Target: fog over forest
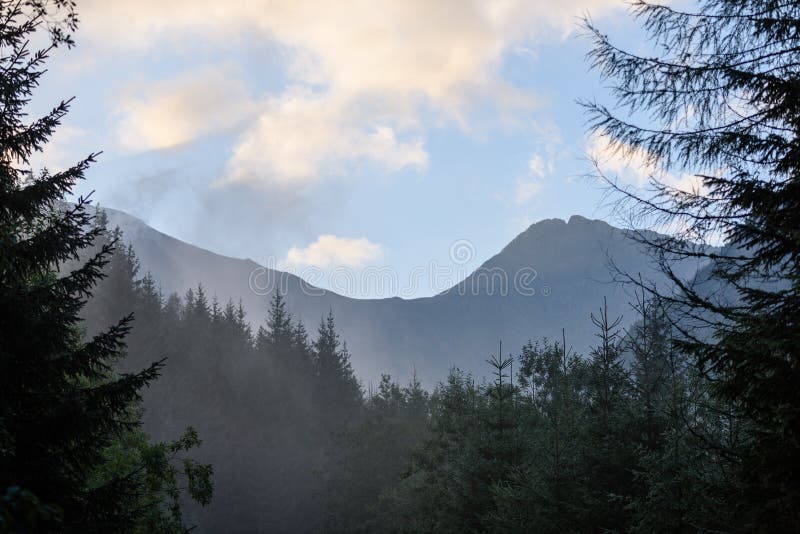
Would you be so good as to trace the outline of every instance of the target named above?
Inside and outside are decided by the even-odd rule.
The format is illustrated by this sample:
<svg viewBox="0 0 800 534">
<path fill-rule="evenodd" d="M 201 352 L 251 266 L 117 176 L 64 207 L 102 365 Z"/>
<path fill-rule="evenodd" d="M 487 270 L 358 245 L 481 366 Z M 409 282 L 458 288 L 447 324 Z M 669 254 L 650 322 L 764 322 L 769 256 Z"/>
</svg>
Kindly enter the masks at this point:
<svg viewBox="0 0 800 534">
<path fill-rule="evenodd" d="M 800 93 L 800 2 L 708 0 L 701 2 L 582 0 L 568 6 L 549 2 L 379 2 L 369 6 L 315 2 L 190 3 L 0 0 L 0 532 L 347 532 L 498 532 L 800 532 Z M 253 261 L 266 249 L 281 260 Z"/>
</svg>

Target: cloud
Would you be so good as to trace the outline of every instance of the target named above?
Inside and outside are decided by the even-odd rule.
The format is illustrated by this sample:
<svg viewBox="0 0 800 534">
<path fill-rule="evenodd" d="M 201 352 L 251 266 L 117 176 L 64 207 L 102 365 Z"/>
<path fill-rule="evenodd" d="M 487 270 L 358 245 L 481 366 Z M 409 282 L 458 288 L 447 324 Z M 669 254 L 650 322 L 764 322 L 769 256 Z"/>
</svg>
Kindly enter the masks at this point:
<svg viewBox="0 0 800 534">
<path fill-rule="evenodd" d="M 317 240 L 304 248 L 291 247 L 286 257 L 280 268 L 286 268 L 304 266 L 311 266 L 320 268 L 341 267 L 361 267 L 382 257 L 383 251 L 381 244 L 372 243 L 367 238 L 344 238 L 329 234 L 319 236 Z"/>
<path fill-rule="evenodd" d="M 589 157 L 596 161 L 604 172 L 612 172 L 626 182 L 639 187 L 645 186 L 649 181 L 651 175 L 658 170 L 641 151 L 637 151 L 625 144 L 613 142 L 605 132 L 597 132 L 589 136 L 587 147 L 587 153 Z"/>
<path fill-rule="evenodd" d="M 250 97 L 245 83 L 236 78 L 235 70 L 227 67 L 208 68 L 157 83 L 130 86 L 118 104 L 119 123 L 118 135 L 121 146 L 125 149 L 134 151 L 155 150 L 175 147 L 212 133 L 230 131 L 258 109 L 258 104 Z"/>
<path fill-rule="evenodd" d="M 542 157 L 538 154 L 534 154 L 529 161 L 528 167 L 531 174 L 537 177 L 542 178 L 544 177 L 546 164 Z"/>
<path fill-rule="evenodd" d="M 224 181 L 253 184 L 266 183 L 285 186 L 306 185 L 315 181 L 322 172 L 333 174 L 343 172 L 345 164 L 360 161 L 376 161 L 384 170 L 397 171 L 406 168 L 424 169 L 429 157 L 419 136 L 398 140 L 398 133 L 392 125 L 377 123 L 363 125 L 359 111 L 350 109 L 348 103 L 314 95 L 298 89 L 271 100 L 256 122 L 244 132 L 233 150 Z"/>
<path fill-rule="evenodd" d="M 686 192 L 698 192 L 703 193 L 706 189 L 699 177 L 690 173 L 680 172 L 674 173 L 665 171 L 656 163 L 650 160 L 645 152 L 635 149 L 631 146 L 624 143 L 614 143 L 605 132 L 597 132 L 589 137 L 587 149 L 588 156 L 597 161 L 602 171 L 606 173 L 612 173 L 619 179 L 638 188 L 646 187 L 654 179 L 672 188 Z"/>
<path fill-rule="evenodd" d="M 506 54 L 527 54 L 541 40 L 562 38 L 574 28 L 575 17 L 589 11 L 596 17 L 625 4 L 619 0 L 573 0 L 555 8 L 550 0 L 445 0 L 433 2 L 390 0 L 378 3 L 363 0 L 331 1 L 260 0 L 227 3 L 216 0 L 191 0 L 120 2 L 89 0 L 82 6 L 83 33 L 101 49 L 143 54 L 166 47 L 195 58 L 202 47 L 224 47 L 237 40 L 255 38 L 280 46 L 285 53 L 287 85 L 264 101 L 233 148 L 224 182 L 308 185 L 332 170 L 337 173 L 361 162 L 375 163 L 388 171 L 424 168 L 428 158 L 424 144 L 426 127 L 451 120 L 467 131 L 476 107 L 492 108 L 497 121 L 516 120 L 540 104 L 536 96 L 503 78 L 502 67 Z M 123 144 L 142 149 L 172 146 L 217 129 L 230 127 L 240 108 L 218 112 L 206 106 L 216 94 L 228 101 L 247 101 L 244 89 L 229 79 L 206 76 L 199 81 L 161 84 L 143 99 L 134 99 L 123 106 Z M 201 90 L 200 96 L 191 96 L 192 88 Z"/>
<path fill-rule="evenodd" d="M 526 204 L 540 192 L 543 186 L 542 186 L 541 182 L 529 179 L 522 179 L 517 180 L 515 193 L 514 194 L 513 199 L 516 204 Z"/>
<path fill-rule="evenodd" d="M 95 143 L 96 136 L 84 129 L 66 124 L 62 124 L 56 128 L 53 134 L 43 148 L 43 152 L 35 152 L 31 155 L 30 162 L 32 169 L 37 170 L 47 167 L 50 172 L 59 172 L 67 169 L 97 150 Z"/>
<path fill-rule="evenodd" d="M 520 205 L 527 204 L 540 193 L 544 186 L 543 179 L 555 171 L 555 165 L 552 157 L 543 157 L 539 152 L 535 152 L 528 161 L 528 176 L 517 179 L 515 183 L 515 189 L 511 198 L 514 203 Z M 549 146 L 545 149 L 551 156 L 557 152 L 553 147 Z M 552 142 L 553 146 L 557 146 L 559 142 Z"/>
</svg>

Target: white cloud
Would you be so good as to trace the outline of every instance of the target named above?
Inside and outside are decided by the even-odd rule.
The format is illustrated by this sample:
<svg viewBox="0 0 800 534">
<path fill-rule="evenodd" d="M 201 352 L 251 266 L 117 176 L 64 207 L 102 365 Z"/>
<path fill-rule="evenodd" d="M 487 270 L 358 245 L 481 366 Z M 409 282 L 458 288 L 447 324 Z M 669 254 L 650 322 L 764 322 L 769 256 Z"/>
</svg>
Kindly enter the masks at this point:
<svg viewBox="0 0 800 534">
<path fill-rule="evenodd" d="M 542 156 L 539 152 L 534 153 L 531 157 L 528 163 L 528 170 L 530 175 L 541 179 L 552 174 L 555 170 L 555 164 L 554 159 L 559 156 L 559 149 L 563 150 L 560 146 L 560 142 L 554 141 L 547 148 L 548 156 L 546 157 Z"/>
<path fill-rule="evenodd" d="M 224 67 L 216 67 L 190 73 L 158 83 L 128 87 L 126 96 L 120 99 L 119 107 L 120 121 L 118 131 L 119 140 L 122 147 L 129 150 L 151 150 L 175 147 L 211 133 L 229 131 L 258 110 L 258 104 L 250 98 L 246 85 L 236 77 L 235 69 Z"/>
<path fill-rule="evenodd" d="M 619 179 L 638 188 L 646 187 L 653 178 L 670 187 L 687 192 L 702 192 L 706 191 L 701 178 L 693 174 L 682 172 L 674 173 L 665 171 L 658 165 L 650 160 L 645 153 L 625 144 L 612 142 L 608 135 L 601 131 L 590 136 L 588 143 L 587 152 L 591 158 L 595 159 L 603 172 L 612 174 Z"/>
<path fill-rule="evenodd" d="M 46 167 L 51 173 L 66 170 L 90 154 L 97 151 L 96 138 L 91 132 L 71 125 L 63 124 L 56 128 L 53 134 L 41 152 L 35 152 L 31 155 L 30 162 L 31 166 L 35 171 Z"/>
<path fill-rule="evenodd" d="M 292 268 L 302 266 L 311 266 L 320 268 L 341 267 L 361 267 L 382 257 L 383 251 L 381 244 L 372 243 L 367 238 L 344 238 L 329 234 L 319 236 L 317 240 L 304 248 L 291 247 L 288 252 L 286 258 L 281 264 L 281 268 Z"/>
<path fill-rule="evenodd" d="M 635 151 L 629 146 L 619 143 L 615 143 L 603 132 L 596 132 L 588 138 L 587 154 L 596 161 L 604 172 L 610 172 L 626 182 L 639 187 L 645 186 L 648 182 L 653 173 L 657 171 L 656 167 L 649 162 L 645 154 L 639 151 Z"/>
<path fill-rule="evenodd" d="M 544 186 L 543 181 L 547 175 L 554 173 L 555 165 L 551 157 L 544 158 L 539 152 L 535 152 L 528 161 L 528 176 L 516 179 L 514 192 L 511 198 L 515 204 L 522 205 L 527 204 L 540 193 Z M 557 151 L 551 147 L 546 147 L 548 153 L 553 154 Z M 552 142 L 553 146 L 557 146 L 560 143 Z"/>
<path fill-rule="evenodd" d="M 543 178 L 545 174 L 545 163 L 542 157 L 538 154 L 534 154 L 529 161 L 528 167 L 531 174 L 540 178 Z"/>
<path fill-rule="evenodd" d="M 343 164 L 363 160 L 377 162 L 387 170 L 396 171 L 407 167 L 421 169 L 427 165 L 428 157 L 421 139 L 415 136 L 401 141 L 392 125 L 376 123 L 363 126 L 358 109 L 350 110 L 349 105 L 330 98 L 320 97 L 303 90 L 297 90 L 271 100 L 256 122 L 244 132 L 233 151 L 225 181 L 255 184 L 267 182 L 273 185 L 292 186 L 313 183 L 321 173 L 340 173 Z"/>
<path fill-rule="evenodd" d="M 516 188 L 513 199 L 516 204 L 526 204 L 540 192 L 542 188 L 542 183 L 538 181 L 530 179 L 519 179 L 516 184 Z"/>
<path fill-rule="evenodd" d="M 538 40 L 561 38 L 574 28 L 575 17 L 588 11 L 596 17 L 625 4 L 619 0 L 575 0 L 555 6 L 550 0 L 446 0 L 426 2 L 403 0 L 330 2 L 326 0 L 255 0 L 248 2 L 220 2 L 216 0 L 141 0 L 137 2 L 86 1 L 82 6 L 83 34 L 103 49 L 139 53 L 166 46 L 196 58 L 200 46 L 229 46 L 231 41 L 254 37 L 281 45 L 287 52 L 289 85 L 262 105 L 232 151 L 227 182 L 310 183 L 329 170 L 365 161 L 380 164 L 386 169 L 423 168 L 428 158 L 424 146 L 424 127 L 447 119 L 469 130 L 471 112 L 478 106 L 494 108 L 499 121 L 519 117 L 539 103 L 535 96 L 504 80 L 501 69 L 505 55 L 531 49 Z M 205 96 L 190 97 L 190 88 L 203 85 L 174 83 L 157 88 L 142 101 L 135 99 L 124 110 L 125 144 L 142 148 L 171 146 L 189 140 L 193 135 L 227 127 L 236 113 L 208 113 Z M 243 89 L 225 78 L 211 81 L 204 94 L 242 95 Z"/>
</svg>

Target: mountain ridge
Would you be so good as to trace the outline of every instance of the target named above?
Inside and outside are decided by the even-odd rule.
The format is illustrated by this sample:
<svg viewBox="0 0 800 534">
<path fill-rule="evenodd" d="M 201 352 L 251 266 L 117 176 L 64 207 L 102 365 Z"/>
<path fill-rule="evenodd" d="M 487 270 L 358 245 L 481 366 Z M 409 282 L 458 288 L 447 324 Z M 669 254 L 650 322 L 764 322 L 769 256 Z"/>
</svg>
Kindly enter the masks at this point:
<svg viewBox="0 0 800 534">
<path fill-rule="evenodd" d="M 624 287 L 612 281 L 606 260 L 610 255 L 623 270 L 642 272 L 645 277 L 659 277 L 645 253 L 621 230 L 603 221 L 574 215 L 567 219 L 546 219 L 532 224 L 458 284 L 434 296 L 411 298 L 356 299 L 314 286 L 292 274 L 264 267 L 249 259 L 232 258 L 189 244 L 150 227 L 142 220 L 124 212 L 104 207 L 110 227 L 120 226 L 124 241 L 133 245 L 144 271 L 150 271 L 166 293 L 182 293 L 202 282 L 209 295 L 241 301 L 252 324 L 263 324 L 269 299 L 275 287 L 279 287 L 291 312 L 313 330 L 322 316 L 333 310 L 341 336 L 349 344 L 356 373 L 365 381 L 377 380 L 383 372 L 405 381 L 415 371 L 426 384 L 443 379 L 452 365 L 482 376 L 486 357 L 495 350 L 499 339 L 514 352 L 530 339 L 561 336 L 561 328 L 565 329 L 568 343 L 580 352 L 586 352 L 593 341 L 588 315 L 608 299 L 610 313 L 623 316 L 623 326 L 631 323 L 626 303 L 631 300 Z M 268 284 L 254 284 L 253 273 L 260 273 Z"/>
</svg>

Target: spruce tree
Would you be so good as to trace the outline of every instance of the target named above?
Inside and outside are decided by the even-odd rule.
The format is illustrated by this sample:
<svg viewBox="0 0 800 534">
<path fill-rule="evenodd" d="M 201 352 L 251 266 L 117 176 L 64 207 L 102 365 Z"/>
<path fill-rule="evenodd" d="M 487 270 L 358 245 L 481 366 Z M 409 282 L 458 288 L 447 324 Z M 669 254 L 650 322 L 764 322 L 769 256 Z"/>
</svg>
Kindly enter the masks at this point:
<svg viewBox="0 0 800 534">
<path fill-rule="evenodd" d="M 6 495 L 0 502 L 0 529 L 77 530 L 130 530 L 138 518 L 128 505 L 129 496 L 139 488 L 127 477 L 112 477 L 90 486 L 88 478 L 103 462 L 104 451 L 119 437 L 138 425 L 127 414 L 132 403 L 138 399 L 140 389 L 156 378 L 161 363 L 154 363 L 142 372 L 113 376 L 112 365 L 122 354 L 124 337 L 130 328 L 130 316 L 84 343 L 81 338 L 79 314 L 94 285 L 102 276 L 114 243 L 106 243 L 93 256 L 70 272 L 59 274 L 59 265 L 75 259 L 102 234 L 93 224 L 86 197 L 71 205 L 61 203 L 94 160 L 94 154 L 66 170 L 33 172 L 28 161 L 32 153 L 41 150 L 69 109 L 69 101 L 60 102 L 49 114 L 27 123 L 25 108 L 44 71 L 44 61 L 56 47 L 73 45 L 69 32 L 76 30 L 77 20 L 74 3 L 67 0 L 0 2 L 0 54 L 2 109 L 0 116 L 0 427 L 3 431 L 0 449 L 0 492 Z M 48 31 L 50 43 L 42 49 L 31 51 L 29 45 L 38 31 Z"/>
<path fill-rule="evenodd" d="M 587 364 L 566 346 L 565 335 L 560 343 L 546 340 L 527 344 L 522 350 L 518 380 L 520 391 L 526 391 L 525 407 L 528 412 L 526 438 L 529 457 L 525 466 L 499 496 L 504 514 L 517 531 L 524 530 L 526 524 L 535 524 L 541 531 L 586 530 L 587 526 L 587 477 L 582 460 L 586 429 L 585 408 L 582 402 L 586 387 Z"/>
<path fill-rule="evenodd" d="M 665 239 L 640 231 L 635 237 L 649 247 L 674 289 L 668 290 L 646 283 L 646 289 L 668 303 L 676 327 L 678 347 L 693 357 L 721 402 L 732 407 L 732 413 L 747 430 L 747 439 L 733 451 L 724 438 L 712 447 L 725 449 L 739 475 L 737 485 L 730 488 L 729 504 L 737 513 L 736 528 L 799 531 L 800 489 L 800 352 L 800 132 L 800 95 L 797 66 L 800 62 L 800 6 L 797 2 L 708 0 L 689 11 L 639 0 L 633 7 L 654 45 L 652 55 L 642 55 L 620 48 L 590 23 L 586 26 L 595 43 L 590 58 L 603 77 L 611 82 L 616 105 L 613 110 L 593 102 L 586 103 L 594 131 L 606 137 L 620 153 L 640 155 L 653 166 L 652 195 L 626 188 L 610 176 L 606 182 L 620 194 L 621 209 L 633 208 L 633 220 L 643 226 L 656 224 L 674 231 Z M 675 264 L 690 259 L 710 262 L 705 276 L 693 280 L 681 278 Z M 689 189 L 669 185 L 680 173 L 692 173 L 703 186 Z M 720 237 L 727 246 L 721 251 L 697 245 Z"/>
<path fill-rule="evenodd" d="M 360 405 L 362 392 L 349 360 L 349 354 L 346 347 L 342 345 L 335 328 L 334 313 L 330 311 L 326 319 L 321 320 L 318 328 L 317 337 L 313 343 L 315 378 L 315 391 L 319 405 L 320 414 L 328 421 L 329 425 L 337 426 Z"/>
<path fill-rule="evenodd" d="M 631 471 L 635 458 L 630 422 L 631 406 L 631 382 L 622 360 L 622 340 L 620 326 L 622 318 L 609 319 L 606 299 L 597 315 L 591 314 L 590 319 L 596 330 L 597 344 L 590 352 L 586 392 L 587 401 L 586 442 L 583 446 L 586 464 L 583 469 L 590 497 L 588 514 L 593 525 L 607 531 L 622 531 L 627 523 L 626 503 L 633 490 Z"/>
<path fill-rule="evenodd" d="M 271 353 L 273 357 L 278 357 L 279 352 L 284 359 L 288 354 L 289 350 L 296 340 L 291 315 L 286 308 L 286 304 L 283 296 L 277 290 L 273 296 L 268 313 L 266 329 L 262 333 L 263 337 L 262 341 L 264 350 Z"/>
<path fill-rule="evenodd" d="M 630 365 L 633 382 L 633 398 L 637 408 L 634 415 L 634 426 L 637 433 L 636 442 L 646 450 L 656 450 L 659 446 L 661 435 L 666 426 L 664 402 L 668 394 L 667 386 L 670 374 L 669 357 L 672 341 L 669 320 L 663 307 L 657 301 L 647 298 L 646 291 L 636 291 L 636 300 L 631 306 L 638 316 L 636 322 L 626 331 L 625 347 L 632 360 Z"/>
</svg>

